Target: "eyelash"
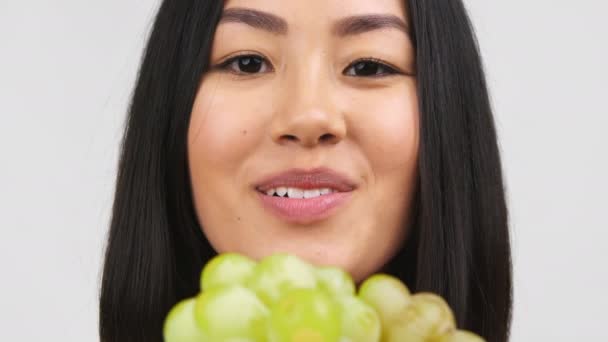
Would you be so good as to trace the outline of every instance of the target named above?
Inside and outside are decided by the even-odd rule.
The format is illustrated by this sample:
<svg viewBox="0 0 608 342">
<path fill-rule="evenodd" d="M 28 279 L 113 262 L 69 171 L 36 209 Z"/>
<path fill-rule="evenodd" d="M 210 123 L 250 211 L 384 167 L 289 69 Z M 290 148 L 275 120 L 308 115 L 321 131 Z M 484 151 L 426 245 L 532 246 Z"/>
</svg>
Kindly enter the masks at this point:
<svg viewBox="0 0 608 342">
<path fill-rule="evenodd" d="M 379 59 L 370 57 L 354 60 L 345 70 L 345 71 L 355 67 L 359 63 L 372 63 L 385 70 L 383 73 L 367 76 L 347 75 L 352 77 L 377 78 L 391 76 L 397 74 L 401 74 L 396 68 Z M 243 58 L 253 58 L 261 60 L 264 63 L 268 64 L 268 60 L 265 58 L 257 54 L 242 54 L 230 58 L 222 62 L 214 68 L 216 69 L 234 74 L 238 76 L 250 76 L 265 73 L 263 72 L 248 73 L 231 70 L 230 66 L 235 62 L 237 62 Z M 273 69 L 271 66 L 270 68 L 271 72 Z"/>
</svg>

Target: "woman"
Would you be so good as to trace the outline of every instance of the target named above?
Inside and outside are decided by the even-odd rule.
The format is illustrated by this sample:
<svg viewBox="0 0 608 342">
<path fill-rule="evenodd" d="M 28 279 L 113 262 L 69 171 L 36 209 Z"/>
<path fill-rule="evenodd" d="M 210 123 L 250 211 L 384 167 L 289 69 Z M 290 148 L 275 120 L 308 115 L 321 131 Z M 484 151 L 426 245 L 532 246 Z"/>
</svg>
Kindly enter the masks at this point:
<svg viewBox="0 0 608 342">
<path fill-rule="evenodd" d="M 102 341 L 160 341 L 163 318 L 174 303 L 198 292 L 198 277 L 204 263 L 218 252 L 238 252 L 257 258 L 280 251 L 296 254 L 314 263 L 341 266 L 359 282 L 376 271 L 396 275 L 415 291 L 432 291 L 444 296 L 454 310 L 459 325 L 492 341 L 507 341 L 511 308 L 511 271 L 507 213 L 496 134 L 476 42 L 463 4 L 458 0 L 308 1 L 233 0 L 229 1 L 166 1 L 160 7 L 145 53 L 130 108 L 122 147 L 112 219 L 105 259 L 100 304 L 100 333 Z"/>
</svg>

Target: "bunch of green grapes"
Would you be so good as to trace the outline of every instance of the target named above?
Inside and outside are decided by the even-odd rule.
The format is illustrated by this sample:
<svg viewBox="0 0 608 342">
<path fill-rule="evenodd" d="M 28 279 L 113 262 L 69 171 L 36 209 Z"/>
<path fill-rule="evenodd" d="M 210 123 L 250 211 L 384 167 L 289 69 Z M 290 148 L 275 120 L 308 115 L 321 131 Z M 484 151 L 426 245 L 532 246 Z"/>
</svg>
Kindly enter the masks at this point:
<svg viewBox="0 0 608 342">
<path fill-rule="evenodd" d="M 204 268 L 201 275 L 201 291 L 196 297 L 183 300 L 173 307 L 166 318 L 163 330 L 165 342 L 376 342 L 479 342 L 484 340 L 472 333 L 456 329 L 454 316 L 448 305 L 441 297 L 428 293 L 411 294 L 406 286 L 398 279 L 384 274 L 373 275 L 363 282 L 357 292 L 352 277 L 342 270 L 334 267 L 316 267 L 293 255 L 275 254 L 257 262 L 238 254 L 229 253 L 216 256 Z"/>
</svg>

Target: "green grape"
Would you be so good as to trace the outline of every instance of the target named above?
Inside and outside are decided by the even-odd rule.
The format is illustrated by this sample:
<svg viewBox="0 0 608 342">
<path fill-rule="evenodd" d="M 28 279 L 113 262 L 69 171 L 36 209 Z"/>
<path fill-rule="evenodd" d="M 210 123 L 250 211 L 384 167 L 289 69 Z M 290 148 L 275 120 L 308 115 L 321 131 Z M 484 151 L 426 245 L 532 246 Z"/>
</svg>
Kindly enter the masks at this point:
<svg viewBox="0 0 608 342">
<path fill-rule="evenodd" d="M 229 286 L 217 286 L 200 293 L 196 300 L 195 318 L 198 325 L 205 335 L 209 337 L 210 341 L 219 342 L 236 341 L 263 342 L 267 340 L 264 325 L 270 311 L 257 297 L 254 292 L 240 285 L 231 285 Z"/>
<path fill-rule="evenodd" d="M 387 331 L 389 337 L 386 341 L 397 342 L 401 341 L 416 342 L 423 342 L 429 339 L 436 338 L 454 329 L 455 329 L 455 320 L 452 312 L 447 303 L 439 296 L 429 293 L 420 293 L 412 296 L 411 303 L 398 315 L 397 320 L 392 321 Z"/>
<path fill-rule="evenodd" d="M 202 292 L 195 298 L 185 300 L 174 306 L 165 319 L 163 334 L 165 341 L 174 342 L 348 342 L 483 342 L 482 338 L 472 333 L 456 329 L 454 315 L 446 302 L 439 296 L 428 293 L 412 295 L 406 286 L 397 278 L 384 274 L 373 275 L 363 282 L 358 292 L 350 275 L 340 268 L 325 266 L 316 267 L 293 255 L 277 254 L 264 258 L 258 263 L 247 257 L 232 252 L 216 256 L 206 264 L 201 274 L 200 281 Z"/>
<path fill-rule="evenodd" d="M 190 298 L 182 301 L 175 305 L 170 311 L 165 320 L 163 328 L 163 336 L 165 342 L 196 342 L 205 341 L 203 333 L 198 327 L 195 321 L 194 315 L 195 313 L 195 298 Z"/>
<path fill-rule="evenodd" d="M 355 285 L 350 275 L 341 269 L 336 267 L 329 267 L 325 266 L 316 268 L 316 275 L 321 287 L 333 295 L 355 295 Z"/>
<path fill-rule="evenodd" d="M 434 341 L 439 342 L 485 342 L 483 338 L 471 332 L 462 330 L 455 330 L 445 335 Z"/>
<path fill-rule="evenodd" d="M 381 326 L 380 319 L 377 313 L 371 306 L 354 296 L 340 296 L 338 300 L 342 308 L 342 341 L 357 342 L 376 342 L 380 341 L 381 331 Z"/>
<path fill-rule="evenodd" d="M 337 304 L 326 292 L 316 289 L 295 289 L 284 294 L 276 304 L 272 307 L 269 322 L 269 341 L 274 342 L 338 342 L 340 336 L 341 318 L 341 312 L 340 308 Z"/>
<path fill-rule="evenodd" d="M 411 300 L 411 296 L 407 287 L 398 279 L 389 275 L 383 274 L 376 274 L 364 281 L 359 290 L 358 296 L 362 300 L 374 308 L 378 313 L 382 326 L 383 336 L 385 335 L 392 321 L 396 320 L 398 315 L 408 306 Z"/>
<path fill-rule="evenodd" d="M 205 291 L 215 286 L 238 284 L 244 285 L 253 273 L 256 265 L 256 262 L 245 256 L 234 253 L 225 253 L 212 258 L 205 266 L 201 274 L 200 281 L 201 290 Z"/>
<path fill-rule="evenodd" d="M 256 267 L 253 275 L 249 282 L 249 287 L 255 291 L 259 298 L 263 300 L 267 305 L 271 305 L 277 301 L 283 294 L 293 289 L 302 288 L 317 288 L 317 280 L 315 275 L 313 266 L 295 256 L 283 254 L 276 254 L 267 257 L 260 261 Z"/>
</svg>

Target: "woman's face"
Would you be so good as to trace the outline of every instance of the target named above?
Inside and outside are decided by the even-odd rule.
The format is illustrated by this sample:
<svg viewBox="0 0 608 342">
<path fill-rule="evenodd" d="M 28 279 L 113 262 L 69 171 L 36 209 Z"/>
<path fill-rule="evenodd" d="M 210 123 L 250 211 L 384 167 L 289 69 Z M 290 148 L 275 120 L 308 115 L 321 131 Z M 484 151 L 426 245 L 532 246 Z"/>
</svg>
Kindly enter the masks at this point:
<svg viewBox="0 0 608 342">
<path fill-rule="evenodd" d="M 412 201 L 416 186 L 419 130 L 413 45 L 407 34 L 406 8 L 401 0 L 324 0 L 292 1 L 264 0 L 228 0 L 213 42 L 210 71 L 204 75 L 193 106 L 188 135 L 188 156 L 195 208 L 205 235 L 217 252 L 238 252 L 257 259 L 278 252 L 292 253 L 318 264 L 339 266 L 349 271 L 358 282 L 381 268 L 397 253 L 407 235 Z"/>
</svg>

